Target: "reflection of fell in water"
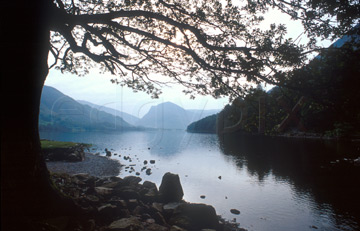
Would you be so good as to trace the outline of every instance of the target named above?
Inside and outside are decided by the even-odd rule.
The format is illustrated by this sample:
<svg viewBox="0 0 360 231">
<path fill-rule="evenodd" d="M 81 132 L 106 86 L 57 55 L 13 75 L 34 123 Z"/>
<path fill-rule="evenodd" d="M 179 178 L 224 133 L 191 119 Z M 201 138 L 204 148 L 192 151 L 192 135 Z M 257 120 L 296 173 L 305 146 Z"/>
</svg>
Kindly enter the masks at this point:
<svg viewBox="0 0 360 231">
<path fill-rule="evenodd" d="M 197 148 L 205 145 L 206 147 L 210 143 L 214 144 L 217 143 L 216 136 L 213 135 L 209 136 L 205 134 L 199 134 L 187 133 L 181 130 L 159 130 L 148 134 L 150 135 L 147 136 L 150 152 L 153 155 L 165 157 L 174 157 L 182 152 L 186 149 L 192 149 L 196 150 Z"/>
<path fill-rule="evenodd" d="M 204 203 L 213 205 L 216 209 L 217 213 L 230 220 L 236 218 L 244 229 L 262 231 L 281 231 L 285 230 L 306 231 L 311 231 L 315 229 L 337 231 L 347 230 L 351 231 L 360 230 L 359 193 L 360 167 L 356 167 L 346 160 L 352 160 L 360 156 L 359 150 L 355 143 L 331 142 L 316 140 L 310 140 L 232 135 L 227 135 L 219 137 L 213 134 L 196 134 L 183 131 L 151 131 L 122 132 L 42 133 L 42 138 L 57 140 L 81 142 L 94 144 L 102 153 L 106 147 L 114 154 L 111 158 L 117 160 L 126 165 L 121 172 L 122 177 L 139 173 L 143 181 L 149 180 L 159 185 L 162 177 L 167 171 L 179 174 L 184 191 L 184 199 L 194 203 Z M 236 215 L 231 213 L 230 209 L 238 209 L 242 214 Z M 125 172 L 125 167 L 134 168 L 133 172 Z M 145 170 L 151 168 L 151 175 L 146 174 Z M 130 160 L 124 160 L 124 156 L 129 156 Z M 155 160 L 154 165 L 149 162 Z M 144 164 L 145 159 L 148 163 Z"/>
<path fill-rule="evenodd" d="M 296 194 L 296 198 L 302 198 L 310 195 L 315 199 L 318 212 L 333 209 L 340 210 L 334 212 L 335 218 L 343 221 L 351 217 L 360 218 L 360 198 L 360 167 L 356 166 L 352 160 L 356 159 L 360 154 L 360 144 L 349 141 L 344 141 L 340 142 L 325 140 L 313 140 L 297 138 L 274 137 L 258 136 L 250 136 L 239 134 L 224 134 L 219 137 L 220 146 L 224 154 L 232 156 L 240 169 L 243 169 L 244 165 L 251 176 L 257 176 L 259 182 L 261 182 L 270 174 L 274 175 L 277 181 L 286 181 L 291 184 Z M 350 226 L 356 225 L 359 229 L 360 219 L 358 224 L 347 224 Z M 346 214 L 341 216 L 335 214 Z"/>
<path fill-rule="evenodd" d="M 183 149 L 186 142 L 186 133 L 183 132 L 178 130 L 158 130 L 148 135 L 147 140 L 148 138 L 148 142 L 150 149 L 151 154 L 161 156 L 170 156 L 174 155 L 178 153 Z"/>
</svg>

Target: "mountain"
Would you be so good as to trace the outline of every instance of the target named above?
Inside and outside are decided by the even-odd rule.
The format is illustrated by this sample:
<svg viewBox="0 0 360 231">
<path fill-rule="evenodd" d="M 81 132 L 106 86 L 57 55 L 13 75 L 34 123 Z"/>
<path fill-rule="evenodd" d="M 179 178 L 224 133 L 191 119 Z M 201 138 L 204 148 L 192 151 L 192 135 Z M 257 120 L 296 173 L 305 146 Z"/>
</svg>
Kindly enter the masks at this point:
<svg viewBox="0 0 360 231">
<path fill-rule="evenodd" d="M 134 127 L 122 119 L 122 118 L 80 103 L 52 87 L 44 86 L 41 99 L 39 121 L 39 130 L 57 130 L 68 131 L 91 130 L 132 130 Z"/>
<path fill-rule="evenodd" d="M 189 124 L 195 121 L 203 118 L 211 114 L 215 114 L 221 110 L 186 110 L 179 106 L 170 102 L 166 102 L 161 104 L 151 107 L 148 113 L 141 118 L 136 125 L 144 127 L 162 129 L 178 129 L 185 130 Z"/>
<path fill-rule="evenodd" d="M 119 116 L 122 118 L 128 123 L 132 125 L 133 125 L 137 124 L 140 119 L 137 117 L 127 113 L 114 109 L 105 106 L 101 106 L 84 100 L 76 100 L 80 103 L 84 105 L 87 105 L 100 111 L 102 111 L 106 112 L 115 116 Z"/>
<path fill-rule="evenodd" d="M 188 116 L 185 110 L 177 105 L 170 102 L 166 102 L 155 106 L 152 106 L 147 114 L 144 115 L 137 124 L 139 126 L 160 129 L 183 129 L 187 126 L 189 121 Z"/>
</svg>

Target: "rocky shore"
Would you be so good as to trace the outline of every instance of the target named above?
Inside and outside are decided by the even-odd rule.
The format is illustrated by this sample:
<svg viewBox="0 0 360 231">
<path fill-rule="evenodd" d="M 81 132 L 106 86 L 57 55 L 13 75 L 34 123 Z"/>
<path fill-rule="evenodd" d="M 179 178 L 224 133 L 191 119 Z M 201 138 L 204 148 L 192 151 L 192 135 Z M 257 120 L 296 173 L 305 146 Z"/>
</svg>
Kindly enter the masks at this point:
<svg viewBox="0 0 360 231">
<path fill-rule="evenodd" d="M 82 157 L 79 161 L 71 157 L 75 150 L 69 150 L 60 158 L 61 154 L 56 154 L 58 161 L 46 161 L 53 182 L 61 193 L 71 198 L 84 212 L 80 219 L 71 217 L 61 217 L 44 220 L 40 226 L 43 230 L 112 231 L 208 231 L 243 231 L 237 223 L 231 223 L 217 216 L 215 209 L 211 205 L 189 203 L 183 200 L 184 193 L 178 175 L 170 173 L 165 174 L 159 187 L 154 183 L 148 181 L 142 182 L 142 178 L 135 176 L 128 176 L 124 178 L 117 177 L 122 165 L 117 161 L 106 157 L 84 152 L 82 148 L 78 148 L 76 154 Z M 125 171 L 130 170 L 125 167 Z"/>
<path fill-rule="evenodd" d="M 114 177 L 97 177 L 86 174 L 79 174 L 71 175 L 63 173 L 52 173 L 51 176 L 54 183 L 62 193 L 71 197 L 79 207 L 86 211 L 81 221 L 74 221 L 69 217 L 63 217 L 52 219 L 46 222 L 46 226 L 51 227 L 51 230 L 75 230 L 98 231 L 129 231 L 127 230 L 146 231 L 201 231 L 219 230 L 217 231 L 243 230 L 238 225 L 227 222 L 217 215 L 215 210 L 212 206 L 203 204 L 196 204 L 185 202 L 182 198 L 184 194 L 180 182 L 179 176 L 171 173 L 166 173 L 159 188 L 152 182 L 146 181 L 141 184 L 142 179 L 135 176 L 129 176 L 124 178 Z"/>
<path fill-rule="evenodd" d="M 85 152 L 83 155 L 83 161 L 70 162 L 66 160 L 60 161 L 47 161 L 46 163 L 49 171 L 59 173 L 65 173 L 72 174 L 85 173 L 97 177 L 116 176 L 120 173 L 121 165 L 118 161 L 107 158 L 107 157 L 95 155 L 94 154 Z"/>
</svg>

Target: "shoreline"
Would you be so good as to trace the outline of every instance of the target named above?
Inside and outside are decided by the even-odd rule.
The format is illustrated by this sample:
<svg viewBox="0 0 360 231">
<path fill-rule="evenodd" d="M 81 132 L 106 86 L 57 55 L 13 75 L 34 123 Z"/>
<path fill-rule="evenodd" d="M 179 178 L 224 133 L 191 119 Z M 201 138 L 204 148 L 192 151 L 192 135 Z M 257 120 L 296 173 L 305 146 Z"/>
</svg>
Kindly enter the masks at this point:
<svg viewBox="0 0 360 231">
<path fill-rule="evenodd" d="M 156 231 L 154 230 L 167 231 L 198 231 L 202 230 L 223 231 L 246 231 L 246 229 L 240 228 L 240 224 L 233 221 L 227 220 L 216 214 L 215 208 L 207 204 L 198 204 L 180 200 L 173 202 L 166 202 L 162 201 L 160 192 L 155 183 L 147 181 L 140 183 L 143 180 L 137 176 L 129 176 L 122 178 L 118 176 L 123 165 L 119 161 L 103 156 L 85 151 L 85 156 L 84 160 L 79 162 L 57 161 L 47 161 L 46 163 L 52 179 L 58 187 L 60 191 L 66 194 L 83 207 L 87 207 L 88 211 L 93 211 L 87 223 L 92 223 L 92 231 L 118 230 L 115 226 L 120 224 L 122 230 L 126 230 L 134 228 L 139 231 L 145 230 Z M 204 217 L 196 215 L 198 212 L 205 213 Z M 209 210 L 214 215 L 208 216 Z M 212 225 L 208 226 L 210 220 Z M 187 221 L 183 221 L 184 216 Z"/>
<path fill-rule="evenodd" d="M 82 173 L 91 175 L 97 177 L 105 177 L 118 176 L 123 165 L 119 161 L 112 159 L 108 158 L 104 156 L 97 155 L 89 152 L 85 152 L 84 155 L 85 157 L 83 161 L 74 162 L 60 161 L 46 161 L 46 164 L 49 171 L 57 173 L 66 173 L 71 175 L 80 174 Z"/>
<path fill-rule="evenodd" d="M 122 178 L 115 176 L 94 176 L 94 171 L 90 174 L 78 170 L 79 173 L 74 173 L 64 172 L 70 168 L 54 169 L 58 172 L 51 172 L 51 178 L 60 191 L 68 196 L 78 205 L 83 209 L 84 213 L 80 221 L 78 218 L 67 217 L 66 222 L 60 224 L 51 222 L 61 218 L 54 218 L 46 220 L 46 224 L 55 227 L 59 225 L 64 227 L 68 226 L 72 223 L 77 223 L 76 230 L 93 231 L 114 231 L 123 230 L 152 231 L 245 231 L 236 221 L 226 220 L 216 213 L 215 209 L 212 205 L 200 203 L 192 203 L 182 199 L 183 195 L 182 187 L 177 174 L 166 173 L 163 178 L 161 184 L 158 189 L 155 183 L 148 181 L 141 183 L 142 179 L 136 176 L 129 176 Z M 100 160 L 104 161 L 103 166 L 119 162 L 108 158 L 87 153 L 87 156 L 91 155 L 95 161 Z M 55 162 L 62 167 L 74 164 L 67 162 Z M 164 180 L 166 174 L 171 176 L 165 180 Z"/>
</svg>

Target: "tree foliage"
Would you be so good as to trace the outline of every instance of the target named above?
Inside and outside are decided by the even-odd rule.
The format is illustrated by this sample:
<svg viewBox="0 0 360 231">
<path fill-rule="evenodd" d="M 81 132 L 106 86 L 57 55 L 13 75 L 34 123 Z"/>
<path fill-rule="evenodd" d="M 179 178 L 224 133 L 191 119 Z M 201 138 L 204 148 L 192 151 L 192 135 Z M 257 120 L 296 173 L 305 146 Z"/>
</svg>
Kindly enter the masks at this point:
<svg viewBox="0 0 360 231">
<path fill-rule="evenodd" d="M 360 86 L 360 49 L 357 48 L 359 40 L 357 44 L 351 43 L 346 43 L 339 49 L 331 48 L 323 52 L 317 57 L 304 67 L 288 74 L 288 82 L 293 85 L 297 85 L 304 90 L 300 92 L 282 87 L 275 87 L 267 93 L 260 88 L 251 90 L 243 99 L 247 108 L 246 112 L 247 116 L 242 128 L 242 130 L 250 133 L 257 133 L 259 124 L 259 98 L 262 97 L 266 98 L 266 134 L 272 134 L 277 133 L 277 127 L 286 117 L 289 113 L 286 111 L 286 107 L 280 103 L 281 99 L 291 110 L 298 101 L 303 95 L 307 98 L 306 102 L 302 105 L 299 111 L 296 115 L 307 131 L 329 136 L 342 137 L 354 137 L 359 136 L 360 122 L 360 106 L 359 108 L 360 96 L 358 86 Z M 235 102 L 231 105 L 224 108 L 226 119 L 231 125 L 236 123 L 240 120 L 243 110 L 239 110 Z M 291 121 L 286 131 L 297 130 L 298 123 Z"/>
<path fill-rule="evenodd" d="M 86 74 L 95 64 L 100 66 L 102 71 L 108 71 L 119 76 L 113 82 L 147 92 L 156 98 L 161 92 L 159 86 L 171 82 L 178 82 L 186 87 L 185 93 L 193 95 L 195 93 L 210 94 L 216 97 L 224 95 L 237 96 L 245 94 L 249 86 L 246 82 L 258 83 L 263 82 L 284 86 L 286 72 L 303 66 L 309 53 L 318 50 L 315 38 L 337 38 L 359 21 L 359 2 L 355 0 L 343 1 L 316 1 L 312 0 L 294 1 L 273 0 L 259 1 L 197 1 L 189 0 L 185 1 L 115 0 L 55 0 L 50 12 L 51 46 L 50 50 L 56 60 L 50 66 L 79 75 Z M 277 9 L 290 16 L 294 20 L 301 20 L 305 29 L 304 34 L 310 38 L 308 44 L 297 44 L 293 38 L 288 38 L 286 25 L 282 24 L 271 24 L 269 28 L 263 29 L 259 25 L 264 19 L 263 15 L 271 9 Z M 170 77 L 170 79 L 160 80 L 154 75 Z"/>
</svg>

